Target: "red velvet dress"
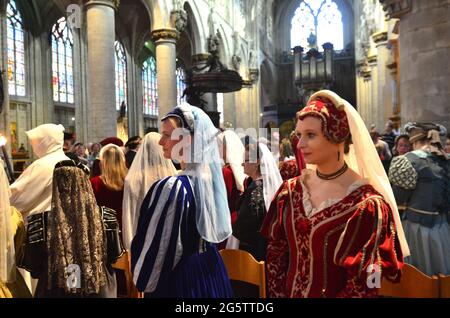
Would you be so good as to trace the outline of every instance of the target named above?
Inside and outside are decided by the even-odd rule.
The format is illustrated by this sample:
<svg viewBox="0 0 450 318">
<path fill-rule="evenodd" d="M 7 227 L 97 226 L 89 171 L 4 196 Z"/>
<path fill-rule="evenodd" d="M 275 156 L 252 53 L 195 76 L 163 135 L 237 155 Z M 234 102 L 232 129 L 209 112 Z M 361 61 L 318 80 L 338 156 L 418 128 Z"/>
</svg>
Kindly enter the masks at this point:
<svg viewBox="0 0 450 318">
<path fill-rule="evenodd" d="M 367 270 L 370 264 L 377 264 L 381 269 L 381 275 L 392 280 L 399 280 L 403 259 L 392 213 L 389 206 L 375 189 L 370 185 L 362 185 L 352 191 L 344 198 L 328 207 L 307 216 L 305 203 L 310 202 L 303 194 L 301 177 L 285 181 L 278 191 L 265 219 L 261 231 L 268 240 L 267 255 L 267 265 L 268 287 L 270 297 L 375 297 L 378 293 L 377 288 L 369 288 L 367 282 Z"/>
<path fill-rule="evenodd" d="M 237 216 L 237 203 L 239 199 L 240 195 L 240 191 L 237 188 L 235 179 L 231 167 L 227 165 L 223 167 L 222 171 L 226 187 L 228 204 L 230 210 L 231 216 L 231 221 L 233 225 L 236 220 Z"/>
<path fill-rule="evenodd" d="M 117 212 L 117 216 L 120 227 L 122 230 L 122 211 L 123 193 L 123 189 L 119 191 L 116 191 L 108 189 L 102 180 L 100 176 L 98 176 L 90 179 L 92 186 L 97 202 L 98 206 L 105 206 L 109 208 L 113 209 Z"/>
<path fill-rule="evenodd" d="M 234 224 L 237 218 L 237 203 L 239 199 L 241 193 L 237 188 L 235 178 L 232 171 L 231 166 L 227 165 L 222 168 L 223 177 L 226 186 L 228 205 L 230 210 L 231 216 L 231 223 Z M 218 250 L 225 249 L 226 247 L 227 240 L 218 244 Z"/>
</svg>

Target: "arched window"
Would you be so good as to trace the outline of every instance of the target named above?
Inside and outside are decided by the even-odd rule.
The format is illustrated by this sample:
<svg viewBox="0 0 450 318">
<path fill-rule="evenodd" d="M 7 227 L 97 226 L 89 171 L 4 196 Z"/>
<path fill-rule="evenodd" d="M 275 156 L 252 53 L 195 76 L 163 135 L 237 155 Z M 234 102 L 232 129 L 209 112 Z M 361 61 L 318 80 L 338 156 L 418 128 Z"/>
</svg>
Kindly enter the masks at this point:
<svg viewBox="0 0 450 318">
<path fill-rule="evenodd" d="M 73 67 L 73 37 L 72 32 L 68 26 L 65 17 L 62 17 L 53 25 L 51 38 L 52 46 L 52 75 L 53 99 L 55 102 L 70 103 L 74 103 L 74 90 Z"/>
<path fill-rule="evenodd" d="M 143 99 L 143 111 L 145 115 L 158 116 L 157 97 L 157 83 L 156 62 L 154 57 L 151 57 L 143 63 L 142 74 Z"/>
<path fill-rule="evenodd" d="M 339 50 L 343 49 L 343 28 L 342 15 L 338 8 L 337 4 L 332 0 L 304 0 L 296 10 L 293 18 L 291 22 L 291 47 L 300 46 L 304 48 L 315 47 L 321 48 L 324 43 L 329 42 L 333 44 L 335 50 Z"/>
<path fill-rule="evenodd" d="M 23 23 L 21 15 L 17 8 L 16 4 L 14 0 L 10 0 L 7 6 L 7 32 L 8 70 L 9 94 L 17 96 L 26 96 L 26 82 L 25 59 L 24 34 Z"/>
<path fill-rule="evenodd" d="M 186 101 L 186 99 L 184 98 L 182 98 L 184 90 L 185 90 L 186 86 L 185 82 L 184 84 L 185 77 L 185 73 L 184 69 L 180 66 L 181 67 L 177 67 L 176 71 L 176 75 L 177 95 L 177 101 L 178 105 Z"/>
<path fill-rule="evenodd" d="M 127 77 L 126 58 L 125 51 L 123 45 L 119 41 L 115 41 L 115 74 L 116 96 L 116 109 L 119 110 L 122 103 L 125 102 L 127 105 Z"/>
</svg>

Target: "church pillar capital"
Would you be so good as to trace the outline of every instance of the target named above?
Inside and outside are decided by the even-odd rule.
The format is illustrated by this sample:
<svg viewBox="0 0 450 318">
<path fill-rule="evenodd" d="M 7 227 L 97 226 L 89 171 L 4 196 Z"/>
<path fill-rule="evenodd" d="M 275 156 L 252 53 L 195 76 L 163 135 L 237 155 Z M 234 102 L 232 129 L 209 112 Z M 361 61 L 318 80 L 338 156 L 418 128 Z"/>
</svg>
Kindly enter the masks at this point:
<svg viewBox="0 0 450 318">
<path fill-rule="evenodd" d="M 85 3 L 85 7 L 89 8 L 91 6 L 107 6 L 112 8 L 116 10 L 118 10 L 118 9 L 120 5 L 120 0 L 86 0 Z"/>
<path fill-rule="evenodd" d="M 381 45 L 386 45 L 387 43 L 388 35 L 387 31 L 380 31 L 382 32 L 377 32 L 373 34 L 372 33 L 372 38 L 376 46 Z"/>
<path fill-rule="evenodd" d="M 155 43 L 159 41 L 171 42 L 176 43 L 176 42 L 179 38 L 180 34 L 176 29 L 168 28 L 163 28 L 161 29 L 153 30 L 151 34 L 152 39 Z"/>
</svg>

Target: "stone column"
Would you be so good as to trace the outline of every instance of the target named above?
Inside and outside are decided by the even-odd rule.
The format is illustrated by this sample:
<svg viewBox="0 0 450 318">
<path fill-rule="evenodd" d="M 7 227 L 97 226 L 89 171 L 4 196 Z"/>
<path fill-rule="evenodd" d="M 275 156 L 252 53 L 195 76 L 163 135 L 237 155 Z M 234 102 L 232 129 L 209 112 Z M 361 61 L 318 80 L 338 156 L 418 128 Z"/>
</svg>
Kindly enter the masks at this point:
<svg viewBox="0 0 450 318">
<path fill-rule="evenodd" d="M 87 34 L 88 56 L 88 88 L 89 104 L 88 108 L 89 112 L 88 121 L 88 139 L 92 141 L 99 141 L 105 138 L 117 135 L 117 113 L 115 103 L 115 60 L 114 56 L 115 26 L 115 2 L 111 0 L 91 0 L 86 3 L 87 13 Z"/>
<path fill-rule="evenodd" d="M 367 92 L 370 94 L 371 98 L 369 111 L 372 116 L 372 120 L 371 124 L 376 124 L 377 129 L 380 133 L 383 129 L 384 125 L 380 109 L 379 99 L 379 95 L 378 80 L 379 79 L 378 72 L 378 56 L 374 53 L 368 56 L 367 61 L 369 66 L 371 70 L 370 81 L 370 92 Z"/>
<path fill-rule="evenodd" d="M 389 56 L 389 51 L 387 47 L 387 32 L 385 31 L 373 33 L 372 38 L 375 44 L 377 52 L 377 102 L 376 106 L 378 110 L 378 122 L 383 125 L 379 127 L 380 131 L 384 129 L 384 126 L 388 119 L 393 116 L 392 107 L 390 98 L 390 76 L 386 66 Z"/>
<path fill-rule="evenodd" d="M 439 123 L 450 128 L 450 87 L 449 83 L 450 65 L 450 21 L 449 17 L 450 7 L 450 0 L 428 0 L 426 1 L 411 1 L 410 6 L 410 11 L 400 16 L 399 46 L 400 56 L 400 88 L 402 116 L 403 122 L 414 121 Z"/>
<path fill-rule="evenodd" d="M 159 108 L 158 121 L 161 118 L 177 105 L 176 73 L 176 41 L 179 36 L 179 32 L 175 29 L 168 28 L 166 29 L 160 29 L 152 31 L 152 39 L 156 47 L 157 80 L 158 86 L 157 90 L 158 96 L 158 110 Z"/>
</svg>

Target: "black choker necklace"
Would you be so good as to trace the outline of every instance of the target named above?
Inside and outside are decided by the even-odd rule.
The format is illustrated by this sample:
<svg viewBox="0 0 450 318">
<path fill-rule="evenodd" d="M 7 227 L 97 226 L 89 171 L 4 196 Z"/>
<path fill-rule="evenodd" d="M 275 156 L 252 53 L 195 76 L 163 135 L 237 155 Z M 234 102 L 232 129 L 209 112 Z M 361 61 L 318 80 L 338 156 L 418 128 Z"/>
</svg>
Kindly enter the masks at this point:
<svg viewBox="0 0 450 318">
<path fill-rule="evenodd" d="M 326 180 L 330 180 L 338 178 L 340 176 L 346 172 L 348 168 L 347 164 L 344 161 L 344 165 L 337 171 L 331 174 L 326 174 L 320 173 L 317 169 L 316 171 L 316 175 L 321 179 Z"/>
</svg>

